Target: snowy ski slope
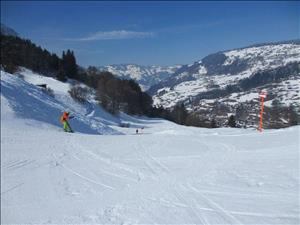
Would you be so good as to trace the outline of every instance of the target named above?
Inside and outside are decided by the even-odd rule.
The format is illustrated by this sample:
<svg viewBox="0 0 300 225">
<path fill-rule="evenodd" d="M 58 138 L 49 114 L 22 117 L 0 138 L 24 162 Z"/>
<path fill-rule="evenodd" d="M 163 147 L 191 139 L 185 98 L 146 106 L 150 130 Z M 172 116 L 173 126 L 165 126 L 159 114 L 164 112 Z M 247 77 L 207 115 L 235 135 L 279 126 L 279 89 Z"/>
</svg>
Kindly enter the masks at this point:
<svg viewBox="0 0 300 225">
<path fill-rule="evenodd" d="M 16 76 L 1 72 L 1 223 L 6 224 L 134 224 L 293 224 L 300 224 L 299 195 L 299 126 L 277 130 L 268 130 L 262 133 L 252 130 L 226 128 L 216 129 L 206 129 L 180 126 L 161 119 L 135 118 L 123 114 L 118 118 L 110 116 L 92 102 L 94 112 L 87 112 L 88 107 L 75 104 L 67 95 L 68 86 L 50 78 L 41 77 L 28 71 L 23 71 L 24 80 Z M 76 116 L 76 120 L 71 121 L 77 133 L 71 134 L 62 132 L 57 117 L 64 107 L 69 107 Z M 54 89 L 55 98 L 47 97 L 34 85 L 36 83 L 46 83 Z M 122 128 L 118 126 L 120 121 L 132 124 L 132 128 Z M 143 134 L 135 135 L 135 127 L 145 127 Z"/>
</svg>

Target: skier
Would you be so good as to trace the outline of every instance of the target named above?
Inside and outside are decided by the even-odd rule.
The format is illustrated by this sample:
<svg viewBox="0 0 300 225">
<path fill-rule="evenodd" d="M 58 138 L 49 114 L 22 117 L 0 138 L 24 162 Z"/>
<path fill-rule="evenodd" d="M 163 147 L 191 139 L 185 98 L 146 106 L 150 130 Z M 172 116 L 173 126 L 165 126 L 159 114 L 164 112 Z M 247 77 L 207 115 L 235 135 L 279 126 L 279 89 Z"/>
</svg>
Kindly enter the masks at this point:
<svg viewBox="0 0 300 225">
<path fill-rule="evenodd" d="M 65 132 L 68 132 L 73 133 L 73 131 L 70 126 L 68 120 L 73 118 L 73 116 L 69 116 L 69 112 L 67 112 L 65 111 L 61 117 L 60 120 L 63 125 L 63 128 Z"/>
<path fill-rule="evenodd" d="M 136 129 L 136 134 L 138 134 L 138 129 Z"/>
</svg>

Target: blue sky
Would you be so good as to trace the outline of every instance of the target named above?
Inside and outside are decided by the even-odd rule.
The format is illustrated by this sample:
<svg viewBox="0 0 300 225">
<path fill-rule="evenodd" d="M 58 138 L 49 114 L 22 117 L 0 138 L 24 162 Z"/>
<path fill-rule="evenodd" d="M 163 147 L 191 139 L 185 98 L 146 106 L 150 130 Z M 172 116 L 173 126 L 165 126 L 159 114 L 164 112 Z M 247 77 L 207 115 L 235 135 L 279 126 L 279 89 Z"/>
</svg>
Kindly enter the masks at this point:
<svg viewBox="0 0 300 225">
<path fill-rule="evenodd" d="M 300 24 L 300 3 L 295 1 L 291 2 L 268 1 L 264 2 L 255 1 L 251 2 L 226 2 L 222 1 L 210 2 L 199 2 L 173 1 L 161 2 L 157 1 L 141 2 L 124 2 L 68 1 L 64 2 L 56 1 L 49 2 L 35 1 L 1 1 L 1 22 L 17 31 L 23 37 L 30 39 L 35 43 L 61 56 L 62 50 L 69 49 L 74 50 L 78 64 L 85 66 L 92 65 L 96 66 L 112 64 L 131 63 L 146 65 L 163 65 L 188 64 L 198 60 L 211 53 L 223 50 L 246 46 L 251 44 L 265 42 L 287 40 L 299 38 Z"/>
</svg>

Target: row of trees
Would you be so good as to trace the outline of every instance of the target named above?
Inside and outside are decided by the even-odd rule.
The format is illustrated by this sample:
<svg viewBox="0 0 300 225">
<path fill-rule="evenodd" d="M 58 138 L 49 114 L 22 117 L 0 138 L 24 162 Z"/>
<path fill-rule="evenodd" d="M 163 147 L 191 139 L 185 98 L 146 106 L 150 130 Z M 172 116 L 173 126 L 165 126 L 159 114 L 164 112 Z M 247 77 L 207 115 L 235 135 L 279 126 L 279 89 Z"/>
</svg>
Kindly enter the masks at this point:
<svg viewBox="0 0 300 225">
<path fill-rule="evenodd" d="M 62 58 L 59 65 L 59 69 L 57 75 L 57 79 L 64 82 L 69 78 L 74 79 L 78 79 L 78 67 L 76 63 L 76 59 L 73 51 L 67 50 L 66 54 L 63 50 L 62 57 Z"/>
<path fill-rule="evenodd" d="M 68 50 L 62 54 L 62 58 L 59 58 L 56 54 L 48 52 L 46 49 L 42 49 L 41 47 L 36 45 L 29 40 L 25 40 L 16 36 L 9 36 L 1 34 L 1 65 L 4 70 L 11 73 L 15 73 L 20 66 L 25 67 L 39 73 L 49 76 L 57 77 L 60 81 L 65 81 L 69 78 L 77 79 L 78 73 L 78 68 L 75 57 L 73 51 Z"/>
<path fill-rule="evenodd" d="M 140 87 L 135 81 L 131 80 L 125 80 L 119 79 L 115 77 L 110 73 L 106 72 L 107 73 L 100 73 L 99 78 L 97 84 L 97 97 L 103 108 L 104 108 L 111 113 L 115 114 L 121 111 L 131 114 L 138 114 L 140 115 L 147 114 L 151 111 L 152 105 L 152 98 L 146 93 L 142 91 Z"/>
<path fill-rule="evenodd" d="M 183 104 L 179 104 L 170 110 L 166 110 L 161 107 L 157 116 L 162 117 L 182 125 L 211 128 L 224 127 L 224 126 L 231 127 L 257 127 L 259 119 L 260 106 L 258 102 L 252 100 L 252 101 L 241 103 L 234 105 L 218 102 L 217 101 L 208 106 L 196 109 L 191 112 L 186 110 Z M 265 106 L 265 110 L 263 120 L 264 128 L 282 128 L 300 124 L 300 119 L 299 108 L 295 105 L 292 104 L 288 106 L 282 103 L 277 99 L 273 99 L 271 107 Z"/>
<path fill-rule="evenodd" d="M 29 40 L 25 40 L 18 37 L 2 35 L 1 33 L 1 65 L 4 70 L 11 73 L 15 73 L 19 65 L 20 66 L 25 67 L 37 72 L 42 73 L 49 76 L 53 76 L 57 75 L 58 69 L 59 69 L 60 59 L 56 54 L 52 54 L 38 46 L 34 44 Z"/>
<path fill-rule="evenodd" d="M 187 111 L 183 103 L 180 103 L 173 108 L 171 109 L 165 109 L 162 107 L 156 108 L 152 108 L 152 110 L 149 116 L 165 118 L 166 119 L 182 125 L 199 127 L 212 128 L 216 128 L 224 125 L 227 126 L 232 127 L 236 127 L 237 125 L 236 126 L 235 116 L 233 115 L 227 118 L 227 120 L 225 124 L 221 124 L 213 117 L 214 118 L 209 118 L 206 113 L 192 112 Z"/>
<path fill-rule="evenodd" d="M 72 50 L 63 51 L 61 58 L 36 45 L 29 40 L 25 40 L 18 37 L 8 36 L 1 34 L 1 66 L 6 71 L 12 73 L 16 72 L 19 66 L 25 67 L 39 73 L 55 77 L 59 80 L 64 82 L 69 78 L 77 80 L 84 83 L 90 87 L 96 90 L 98 100 L 103 107 L 108 111 L 115 114 L 121 111 L 131 114 L 145 114 L 150 115 L 152 107 L 152 98 L 140 89 L 139 85 L 134 80 L 122 80 L 117 78 L 110 73 L 98 71 L 96 67 L 90 67 L 86 70 L 81 68 L 77 65 L 75 56 Z M 80 102 L 84 102 L 87 95 L 87 90 L 79 86 L 71 88 L 70 95 Z"/>
<path fill-rule="evenodd" d="M 82 82 L 88 86 L 96 91 L 96 96 L 99 103 L 102 107 L 112 114 L 116 114 L 121 111 L 129 114 L 142 115 L 150 115 L 152 108 L 152 98 L 147 93 L 143 92 L 138 84 L 133 80 L 123 80 L 116 77 L 111 73 L 104 71 L 100 71 L 95 67 L 90 67 L 86 70 L 81 69 L 77 72 L 76 79 Z M 83 102 L 84 96 L 86 96 L 86 90 L 79 86 L 71 89 L 70 93 L 72 97 L 73 97 L 79 101 Z"/>
<path fill-rule="evenodd" d="M 300 115 L 298 109 L 293 105 L 286 106 L 283 104 L 278 100 L 273 100 L 272 105 L 272 107 L 265 107 L 265 111 L 264 122 L 266 128 L 274 128 L 274 129 L 278 128 L 287 127 L 299 124 L 300 122 Z"/>
</svg>

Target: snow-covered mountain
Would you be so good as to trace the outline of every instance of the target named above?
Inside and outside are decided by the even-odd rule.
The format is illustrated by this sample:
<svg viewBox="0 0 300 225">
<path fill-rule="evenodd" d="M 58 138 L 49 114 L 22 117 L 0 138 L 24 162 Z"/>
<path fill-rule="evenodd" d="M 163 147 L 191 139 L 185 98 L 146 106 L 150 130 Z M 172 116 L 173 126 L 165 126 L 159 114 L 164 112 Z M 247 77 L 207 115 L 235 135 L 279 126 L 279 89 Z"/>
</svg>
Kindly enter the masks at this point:
<svg viewBox="0 0 300 225">
<path fill-rule="evenodd" d="M 79 104 L 69 96 L 68 91 L 74 80 L 63 83 L 49 77 L 45 77 L 27 70 L 14 74 L 1 72 L 1 224 L 8 224 L 299 224 L 299 126 L 276 130 L 270 130 L 260 133 L 253 129 L 238 129 L 228 128 L 210 129 L 181 126 L 165 120 L 133 117 L 123 114 L 118 117 L 114 117 L 106 113 L 89 97 L 89 104 Z M 58 117 L 67 108 L 76 117 L 70 121 L 75 133 L 63 133 Z M 130 122 L 134 127 L 126 128 L 118 126 L 121 121 Z M 53 90 L 52 94 L 40 88 L 39 84 L 45 84 Z M 136 127 L 144 127 L 143 131 L 145 135 L 134 135 Z"/>
<path fill-rule="evenodd" d="M 285 103 L 290 103 L 299 101 L 299 84 L 300 80 L 299 76 L 300 52 L 300 40 L 286 42 L 265 44 L 216 53 L 208 56 L 199 61 L 192 64 L 183 66 L 173 75 L 168 79 L 158 84 L 151 87 L 148 92 L 153 95 L 155 104 L 168 108 L 173 106 L 180 102 L 190 101 L 194 99 L 199 99 L 204 104 L 213 100 L 224 101 L 230 100 L 231 104 L 250 100 L 258 97 L 258 89 L 265 89 L 272 97 L 267 100 L 271 100 L 278 98 Z M 241 82 L 245 82 L 248 78 L 250 84 L 252 79 L 258 76 L 257 74 L 263 72 L 268 76 L 272 76 L 267 73 L 277 73 L 277 75 L 266 82 L 255 82 L 254 80 L 248 89 L 243 88 L 237 89 L 241 86 Z M 209 91 L 225 89 L 229 85 L 231 86 L 236 85 L 236 91 L 225 93 L 217 97 L 205 97 Z M 279 75 L 280 71 L 286 69 L 288 70 L 286 76 Z M 287 67 L 293 67 L 294 71 L 289 70 Z M 283 76 L 280 79 L 276 80 L 276 76 Z M 199 105 L 197 100 L 194 104 Z M 291 66 L 293 63 L 298 65 Z"/>
<path fill-rule="evenodd" d="M 100 70 L 108 71 L 117 76 L 124 79 L 132 79 L 136 81 L 141 87 L 144 91 L 148 89 L 152 86 L 161 82 L 169 78 L 175 71 L 181 67 L 180 65 L 172 66 L 146 66 L 131 64 L 122 64 L 118 65 L 111 65 L 107 66 L 99 67 Z"/>
</svg>

